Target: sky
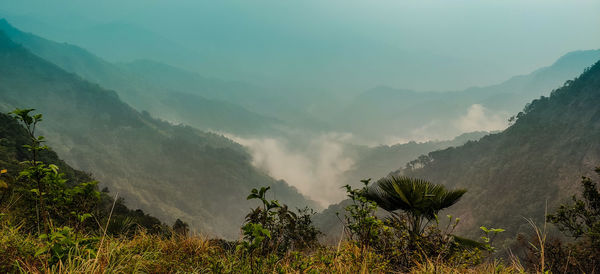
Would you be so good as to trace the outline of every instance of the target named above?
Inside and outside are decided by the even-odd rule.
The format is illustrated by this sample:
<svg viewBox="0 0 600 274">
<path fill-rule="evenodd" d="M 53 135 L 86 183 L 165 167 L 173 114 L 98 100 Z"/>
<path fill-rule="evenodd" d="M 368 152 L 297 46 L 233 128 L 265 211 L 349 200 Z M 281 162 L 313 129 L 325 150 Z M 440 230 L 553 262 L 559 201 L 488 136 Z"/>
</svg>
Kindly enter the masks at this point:
<svg viewBox="0 0 600 274">
<path fill-rule="evenodd" d="M 52 39 L 78 44 L 112 61 L 127 61 L 138 58 L 153 58 L 197 71 L 207 76 L 244 81 L 285 90 L 310 92 L 357 93 L 379 85 L 418 90 L 455 90 L 498 83 L 513 76 L 530 72 L 537 68 L 549 65 L 560 56 L 572 50 L 600 48 L 600 1 L 518 0 L 489 1 L 477 0 L 386 0 L 368 1 L 346 0 L 297 0 L 215 1 L 189 0 L 168 1 L 146 0 L 106 0 L 100 1 L 78 0 L 3 0 L 0 4 L 0 13 L 18 27 Z M 165 55 L 144 56 L 144 51 L 113 52 L 82 33 L 111 29 L 115 28 L 144 30 L 146 36 L 155 36 L 156 40 L 145 37 L 126 37 L 134 41 L 161 41 Z M 169 53 L 184 55 L 169 60 Z"/>
</svg>

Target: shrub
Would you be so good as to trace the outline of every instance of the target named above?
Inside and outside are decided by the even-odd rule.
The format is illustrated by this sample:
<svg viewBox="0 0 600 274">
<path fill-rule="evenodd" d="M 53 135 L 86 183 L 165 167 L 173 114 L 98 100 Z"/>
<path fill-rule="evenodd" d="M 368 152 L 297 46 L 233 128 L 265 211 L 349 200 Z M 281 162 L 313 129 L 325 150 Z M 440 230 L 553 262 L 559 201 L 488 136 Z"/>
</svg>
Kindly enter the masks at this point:
<svg viewBox="0 0 600 274">
<path fill-rule="evenodd" d="M 240 246 L 251 252 L 258 251 L 263 254 L 274 252 L 281 254 L 285 253 L 290 250 L 302 250 L 318 246 L 318 236 L 320 233 L 317 228 L 313 225 L 311 217 L 315 212 L 308 208 L 300 209 L 295 212 L 291 211 L 286 204 L 281 205 L 277 200 L 267 200 L 265 196 L 270 187 L 263 187 L 259 190 L 254 188 L 246 199 L 259 199 L 263 204 L 252 210 L 246 217 L 246 221 L 242 229 L 245 241 Z"/>
</svg>

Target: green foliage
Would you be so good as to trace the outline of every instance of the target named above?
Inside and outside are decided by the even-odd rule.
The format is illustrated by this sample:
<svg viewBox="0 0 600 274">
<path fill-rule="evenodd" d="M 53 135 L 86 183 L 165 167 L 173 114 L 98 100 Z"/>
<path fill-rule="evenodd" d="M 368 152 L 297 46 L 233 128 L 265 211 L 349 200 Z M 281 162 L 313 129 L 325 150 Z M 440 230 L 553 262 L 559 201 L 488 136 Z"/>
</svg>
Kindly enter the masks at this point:
<svg viewBox="0 0 600 274">
<path fill-rule="evenodd" d="M 377 205 L 390 212 L 400 210 L 406 213 L 410 226 L 410 231 L 416 235 L 422 233 L 424 229 L 430 221 L 437 219 L 438 212 L 455 204 L 467 191 L 462 189 L 449 191 L 442 185 L 435 185 L 429 182 L 422 180 L 405 177 L 391 176 L 380 180 L 373 186 L 369 188 L 366 193 L 367 197 L 377 203 Z"/>
<path fill-rule="evenodd" d="M 92 216 L 91 212 L 100 199 L 100 194 L 97 190 L 97 182 L 87 182 L 69 186 L 64 174 L 59 172 L 59 167 L 54 164 L 47 164 L 39 160 L 42 152 L 49 150 L 48 146 L 42 145 L 45 141 L 43 136 L 36 136 L 36 127 L 42 120 L 42 114 L 31 114 L 35 109 L 17 109 L 11 113 L 15 118 L 22 123 L 27 133 L 29 144 L 23 145 L 30 154 L 28 159 L 21 164 L 25 166 L 19 173 L 17 185 L 14 190 L 26 202 L 21 205 L 25 208 L 23 216 L 25 220 L 31 220 L 35 218 L 38 232 L 46 232 L 56 224 L 72 225 L 77 229 L 82 228 L 86 220 Z M 27 204 L 28 200 L 36 200 L 37 203 Z"/>
<path fill-rule="evenodd" d="M 106 191 L 100 192 L 96 181 L 92 181 L 89 175 L 72 169 L 58 158 L 49 148 L 43 145 L 44 138 L 35 134 L 35 129 L 42 118 L 40 114 L 32 115 L 32 109 L 13 111 L 14 119 L 0 113 L 0 165 L 10 167 L 0 169 L 1 180 L 8 182 L 5 188 L 0 189 L 0 220 L 4 234 L 10 240 L 2 239 L 2 243 L 6 248 L 0 248 L 0 257 L 7 256 L 7 261 L 0 269 L 13 272 L 19 259 L 30 256 L 52 269 L 76 257 L 82 260 L 95 256 L 98 248 L 98 237 L 105 231 L 98 225 L 107 223 L 110 212 L 114 210 L 106 235 L 132 236 L 139 227 L 144 228 L 153 233 L 160 233 L 167 231 L 160 221 L 139 211 L 129 210 L 123 203 L 122 199 L 115 201 L 109 197 Z M 27 242 L 22 246 L 7 241 L 15 241 L 14 234 L 37 235 L 35 244 L 29 245 L 33 240 L 27 237 L 22 239 Z M 129 220 L 130 225 L 124 225 L 123 220 Z"/>
<path fill-rule="evenodd" d="M 279 254 L 283 254 L 289 250 L 301 250 L 317 246 L 318 244 L 318 236 L 320 233 L 312 223 L 311 215 L 315 213 L 308 208 L 297 210 L 297 213 L 290 210 L 287 205 L 281 204 L 276 200 L 267 200 L 266 194 L 270 187 L 262 187 L 259 189 L 252 189 L 250 194 L 247 198 L 248 200 L 257 199 L 261 201 L 262 205 L 252 210 L 246 217 L 246 223 L 242 228 L 244 239 L 243 245 L 249 250 L 258 250 L 262 253 L 266 253 L 275 252 Z"/>
<path fill-rule="evenodd" d="M 571 203 L 561 205 L 555 213 L 547 215 L 547 220 L 557 226 L 560 230 L 577 239 L 583 237 L 592 242 L 600 251 L 600 193 L 595 182 L 588 177 L 583 177 L 581 183 L 583 190 L 581 199 L 574 195 Z M 600 176 L 600 167 L 595 170 Z"/>
<path fill-rule="evenodd" d="M 189 225 L 179 219 L 177 219 L 174 223 L 172 228 L 175 235 L 186 237 L 189 233 Z"/>
<path fill-rule="evenodd" d="M 271 239 L 271 234 L 268 229 L 263 228 L 262 224 L 258 223 L 246 223 L 242 228 L 243 235 L 245 240 L 238 246 L 238 249 L 244 249 L 248 252 L 251 253 L 258 249 L 262 247 L 266 239 Z"/>
<path fill-rule="evenodd" d="M 446 191 L 444 187 L 434 185 L 430 183 L 407 178 L 399 179 L 394 178 L 390 180 L 381 180 L 375 185 L 369 185 L 370 180 L 363 180 L 364 188 L 356 189 L 346 186 L 348 197 L 352 199 L 352 204 L 346 207 L 347 211 L 345 227 L 351 239 L 364 248 L 368 248 L 387 259 L 395 271 L 407 271 L 419 263 L 423 263 L 434 257 L 437 263 L 464 265 L 474 265 L 481 262 L 481 251 L 484 247 L 483 243 L 459 237 L 452 234 L 459 222 L 458 218 L 454 219 L 449 214 L 447 225 L 444 229 L 440 229 L 437 214 L 439 210 L 451 206 L 464 194 L 465 190 L 453 191 Z M 390 211 L 388 216 L 382 219 L 377 215 L 377 206 Z M 385 194 L 382 189 L 391 191 Z M 398 208 L 403 211 L 397 213 Z M 435 221 L 431 225 L 428 221 Z"/>
<path fill-rule="evenodd" d="M 349 185 L 345 186 L 347 196 L 352 200 L 352 204 L 346 207 L 347 214 L 345 216 L 345 230 L 351 239 L 358 242 L 362 246 L 371 246 L 378 242 L 383 223 L 376 215 L 377 205 L 374 201 L 370 200 L 367 194 L 370 181 L 370 179 L 362 180 L 363 188 L 353 188 Z"/>
<path fill-rule="evenodd" d="M 47 234 L 43 234 L 39 235 L 39 239 L 42 241 L 43 245 L 36 251 L 35 256 L 39 256 L 43 254 L 49 254 L 48 262 L 51 264 L 55 264 L 65 259 L 76 250 L 81 251 L 80 256 L 96 257 L 98 237 L 83 237 L 77 234 L 69 227 L 66 226 L 61 228 L 53 228 L 51 232 Z"/>
<path fill-rule="evenodd" d="M 530 264 L 536 266 L 534 258 L 545 255 L 546 259 L 544 268 L 556 271 L 579 271 L 587 273 L 594 273 L 600 271 L 600 264 L 598 264 L 598 258 L 600 258 L 600 193 L 595 182 L 590 177 L 582 177 L 581 183 L 582 189 L 581 197 L 573 196 L 572 202 L 563 204 L 557 209 L 555 213 L 547 215 L 547 220 L 557 226 L 560 231 L 576 239 L 577 241 L 565 244 L 560 239 L 555 239 L 547 243 L 544 254 L 540 254 L 540 251 L 534 248 L 536 245 L 527 246 L 528 250 L 527 254 Z M 600 176 L 600 166 L 595 170 Z"/>
<path fill-rule="evenodd" d="M 35 254 L 39 246 L 36 239 L 25 233 L 22 233 L 18 228 L 10 227 L 7 225 L 5 220 L 0 219 L 1 220 L 0 231 L 0 273 L 15 273 L 18 265 L 18 259 L 33 260 Z"/>
<path fill-rule="evenodd" d="M 552 92 L 550 96 L 533 101 L 510 127 L 500 133 L 488 135 L 475 142 L 468 143 L 463 146 L 430 152 L 417 168 L 406 168 L 395 173 L 410 177 L 422 178 L 449 186 L 458 186 L 466 188 L 476 195 L 465 195 L 458 204 L 453 207 L 456 213 L 472 215 L 474 220 L 464 224 L 465 235 L 473 238 L 478 237 L 480 231 L 478 227 L 482 224 L 501 227 L 511 232 L 499 235 L 498 240 L 503 241 L 519 233 L 528 233 L 530 229 L 519 216 L 532 217 L 536 223 L 542 223 L 545 218 L 545 209 L 557 207 L 571 195 L 568 190 L 573 188 L 572 178 L 580 177 L 582 168 L 588 169 L 591 162 L 600 160 L 600 146 L 597 145 L 600 134 L 600 127 L 596 126 L 599 118 L 597 110 L 600 103 L 600 63 L 597 63 L 577 78 Z"/>
<path fill-rule="evenodd" d="M 74 71 L 70 73 L 49 62 L 45 54 L 35 55 L 5 36 L 0 34 L 0 96 L 1 100 L 0 111 L 7 111 L 20 106 L 33 106 L 44 113 L 43 129 L 47 137 L 53 136 L 50 145 L 66 160 L 94 174 L 101 183 L 127 199 L 128 206 L 135 208 L 146 206 L 155 217 L 172 222 L 177 217 L 187 220 L 202 220 L 194 223 L 194 230 L 208 232 L 232 239 L 238 236 L 240 223 L 244 220 L 248 203 L 243 201 L 253 187 L 270 186 L 278 198 L 284 200 L 291 208 L 309 206 L 315 208 L 317 204 L 309 200 L 284 182 L 275 180 L 254 167 L 251 162 L 251 155 L 240 145 L 221 135 L 202 131 L 185 125 L 178 125 L 155 118 L 146 112 L 139 112 L 124 102 L 127 98 L 115 92 L 125 90 L 114 86 L 102 85 L 102 81 L 87 81 L 81 78 L 92 75 L 99 77 L 108 75 L 101 73 L 91 73 L 84 75 Z M 149 96 L 144 87 L 127 94 L 139 102 L 140 96 L 160 103 L 164 97 L 156 101 L 157 97 Z M 199 123 L 213 119 L 201 114 Z M 132 83 L 128 77 L 122 77 L 122 83 L 126 85 Z M 41 45 L 48 41 L 33 38 Z M 52 50 L 65 45 L 53 44 Z M 68 173 L 63 166 L 59 165 L 61 172 Z M 171 122 L 181 119 L 172 116 Z M 66 51 L 72 52 L 73 47 L 67 47 Z M 218 113 L 223 114 L 227 113 L 222 108 Z M 9 165 L 1 167 L 13 170 Z M 182 114 L 190 114 L 186 109 Z M 175 217 L 170 212 L 178 212 Z M 184 97 L 186 103 L 192 102 Z M 119 73 L 123 70 L 112 70 Z M 204 108 L 199 112 L 206 113 Z"/>
<path fill-rule="evenodd" d="M 486 251 L 492 252 L 496 251 L 496 248 L 492 245 L 494 240 L 500 232 L 505 232 L 505 230 L 500 228 L 488 228 L 484 226 L 479 227 L 483 231 L 484 235 L 480 237 L 483 242 L 483 249 L 488 250 Z"/>
</svg>

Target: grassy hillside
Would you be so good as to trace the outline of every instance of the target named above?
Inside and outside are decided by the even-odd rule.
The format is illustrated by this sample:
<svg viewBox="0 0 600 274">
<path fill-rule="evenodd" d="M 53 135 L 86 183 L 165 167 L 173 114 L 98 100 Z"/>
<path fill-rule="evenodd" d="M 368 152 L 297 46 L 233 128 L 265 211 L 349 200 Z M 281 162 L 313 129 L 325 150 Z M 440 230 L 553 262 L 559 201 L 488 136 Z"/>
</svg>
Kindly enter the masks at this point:
<svg viewBox="0 0 600 274">
<path fill-rule="evenodd" d="M 244 200 L 251 187 L 271 185 L 277 198 L 286 199 L 291 206 L 313 205 L 295 190 L 282 181 L 276 181 L 252 167 L 249 156 L 242 147 L 219 135 L 200 132 L 189 127 L 172 125 L 152 118 L 146 113 L 139 113 L 121 101 L 115 92 L 104 89 L 62 69 L 32 54 L 24 48 L 12 42 L 4 34 L 0 37 L 0 111 L 10 111 L 16 108 L 35 108 L 49 118 L 40 130 L 51 140 L 50 144 L 61 157 L 78 169 L 91 172 L 105 185 L 127 199 L 132 206 L 142 208 L 168 222 L 178 218 L 188 221 L 192 227 L 207 233 L 237 238 L 244 211 L 250 204 Z"/>
</svg>

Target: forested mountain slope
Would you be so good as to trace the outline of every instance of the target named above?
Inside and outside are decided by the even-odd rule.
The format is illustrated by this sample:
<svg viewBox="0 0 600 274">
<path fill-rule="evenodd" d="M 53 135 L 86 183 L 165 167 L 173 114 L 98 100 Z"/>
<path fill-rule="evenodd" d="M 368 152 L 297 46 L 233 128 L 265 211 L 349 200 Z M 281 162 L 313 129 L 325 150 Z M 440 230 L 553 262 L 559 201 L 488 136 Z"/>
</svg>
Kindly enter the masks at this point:
<svg viewBox="0 0 600 274">
<path fill-rule="evenodd" d="M 126 198 L 132 206 L 142 208 L 168 223 L 179 217 L 201 232 L 235 238 L 244 214 L 250 205 L 245 199 L 252 187 L 271 185 L 275 196 L 293 206 L 313 205 L 293 188 L 281 181 L 276 181 L 252 167 L 249 156 L 241 146 L 219 135 L 201 132 L 187 126 L 176 126 L 152 118 L 146 113 L 139 113 L 120 100 L 116 93 L 86 81 L 34 55 L 4 35 L 0 33 L 0 111 L 7 112 L 17 108 L 36 108 L 38 112 L 45 114 L 45 121 L 41 128 L 42 134 L 48 137 L 50 144 L 59 155 L 75 168 L 90 172 L 113 191 Z"/>
<path fill-rule="evenodd" d="M 451 188 L 465 188 L 469 190 L 462 200 L 450 210 L 461 217 L 463 228 L 473 231 L 481 225 L 506 228 L 511 234 L 520 231 L 531 231 L 523 217 L 543 221 L 547 202 L 549 213 L 556 206 L 578 190 L 580 175 L 593 176 L 593 170 L 600 162 L 600 62 L 598 62 L 573 81 L 567 81 L 564 86 L 553 91 L 549 97 L 541 97 L 527 105 L 514 124 L 501 133 L 489 135 L 477 141 L 468 143 L 463 146 L 429 153 L 427 157 L 422 157 L 396 172 L 411 177 L 423 178 L 435 183 L 441 183 Z"/>
<path fill-rule="evenodd" d="M 12 26 L 5 19 L 0 19 L 0 31 L 4 31 L 9 38 L 39 56 L 69 72 L 74 73 L 91 82 L 96 83 L 106 88 L 115 90 L 124 101 L 138 110 L 146 110 L 153 114 L 161 114 L 160 118 L 176 122 L 182 122 L 201 129 L 209 129 L 219 131 L 224 131 L 236 134 L 252 134 L 273 131 L 272 127 L 281 122 L 276 119 L 253 112 L 238 104 L 238 102 L 251 104 L 241 98 L 248 100 L 253 98 L 259 101 L 266 99 L 259 96 L 260 90 L 251 86 L 238 83 L 206 78 L 187 71 L 151 61 L 138 61 L 126 64 L 113 64 L 102 59 L 84 49 L 74 45 L 54 42 L 32 34 L 23 32 Z"/>
<path fill-rule="evenodd" d="M 19 175 L 27 166 L 22 162 L 31 160 L 31 152 L 23 146 L 31 144 L 31 140 L 26 130 L 21 126 L 17 120 L 4 113 L 0 113 L 0 169 L 6 170 L 8 176 L 3 176 L 0 184 L 4 184 L 0 189 L 0 209 L 7 211 L 22 211 L 35 205 L 29 204 L 27 198 L 10 199 L 11 194 L 16 195 L 18 186 L 26 180 L 19 179 Z M 145 228 L 151 233 L 163 230 L 167 228 L 161 221 L 139 210 L 132 210 L 127 207 L 124 199 L 120 198 L 114 201 L 113 193 L 109 193 L 107 189 L 103 189 L 97 206 L 93 212 L 95 221 L 108 222 L 108 216 L 112 210 L 112 214 L 108 228 L 108 233 L 119 231 L 135 230 L 139 226 Z M 64 174 L 67 186 L 72 187 L 84 183 L 92 182 L 93 178 L 90 174 L 74 169 L 64 161 L 51 149 L 39 151 L 38 160 L 46 164 L 55 164 L 58 168 L 58 172 Z M 27 225 L 27 220 L 19 220 L 21 229 L 26 231 Z M 27 189 L 38 187 L 35 185 L 26 185 Z M 125 223 L 131 224 L 128 226 L 118 226 Z M 69 210 L 76 210 L 74 207 Z"/>
<path fill-rule="evenodd" d="M 469 141 L 476 141 L 490 132 L 479 131 L 462 134 L 450 140 L 440 141 L 417 142 L 413 141 L 406 143 L 388 146 L 384 145 L 373 147 L 356 146 L 353 148 L 355 152 L 357 161 L 353 164 L 352 168 L 344 173 L 344 181 L 348 184 L 359 186 L 362 179 L 371 178 L 374 180 L 384 177 L 392 171 L 396 170 L 415 158 L 433 151 L 462 145 Z"/>
</svg>

